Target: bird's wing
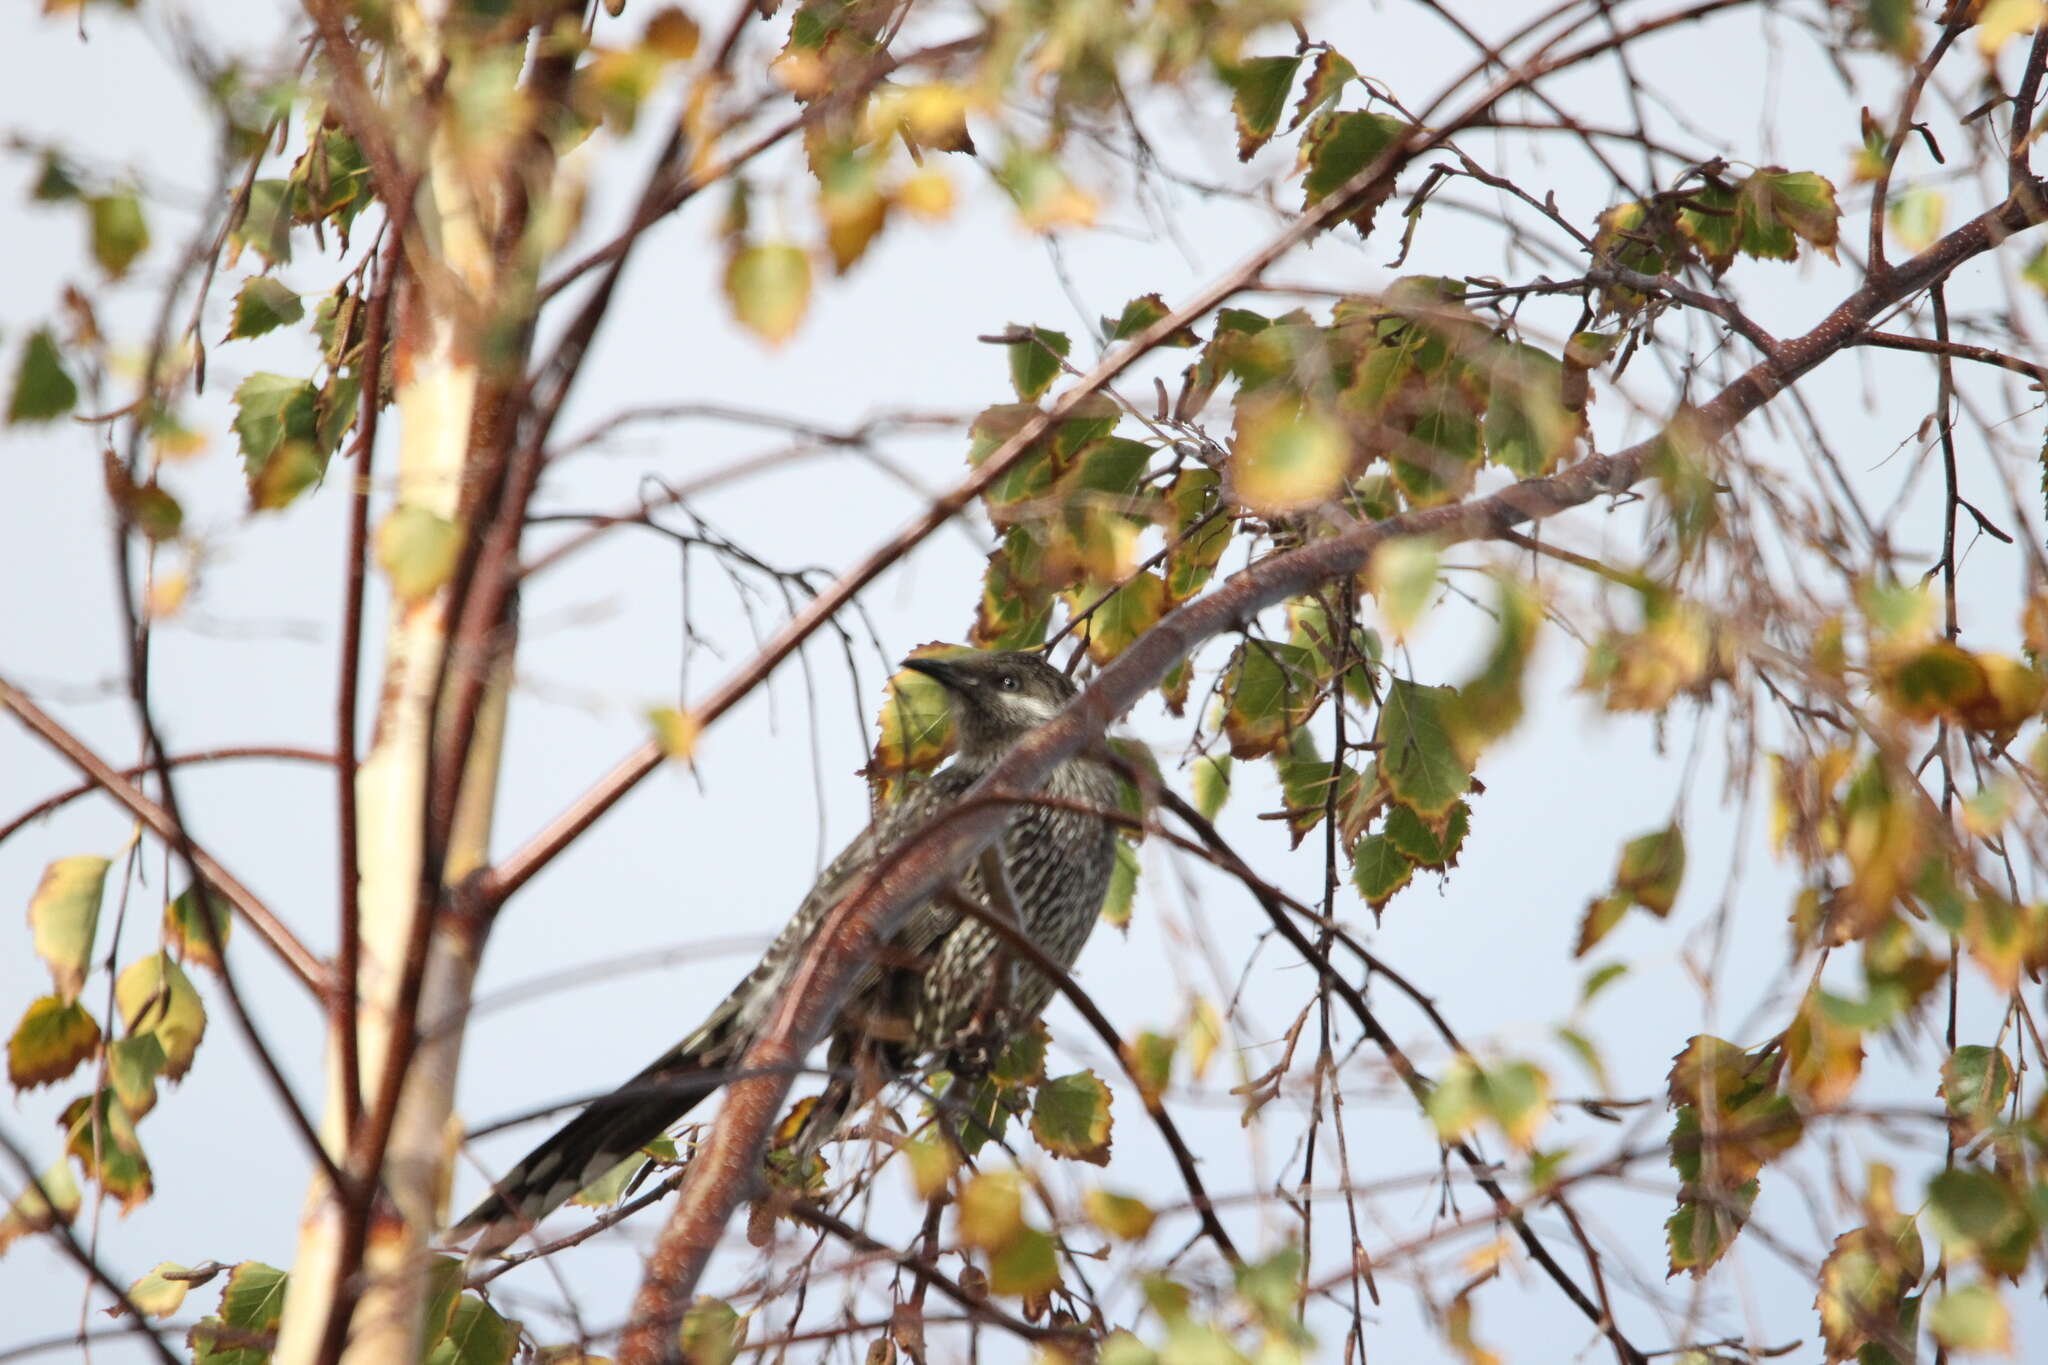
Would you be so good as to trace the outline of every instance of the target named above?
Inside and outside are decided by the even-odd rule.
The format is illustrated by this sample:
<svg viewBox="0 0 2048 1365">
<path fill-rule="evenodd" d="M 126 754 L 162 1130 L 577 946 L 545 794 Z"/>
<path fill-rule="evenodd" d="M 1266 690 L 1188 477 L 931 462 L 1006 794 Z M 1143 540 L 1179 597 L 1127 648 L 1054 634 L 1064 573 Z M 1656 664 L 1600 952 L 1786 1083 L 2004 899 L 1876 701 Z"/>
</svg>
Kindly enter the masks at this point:
<svg viewBox="0 0 2048 1365">
<path fill-rule="evenodd" d="M 828 912 L 873 867 L 900 850 L 940 812 L 952 804 L 980 775 L 954 766 L 940 771 L 897 803 L 885 809 L 826 868 L 796 912 L 748 978 L 737 987 L 720 1011 L 730 1006 L 741 1033 L 751 1034 L 781 995 Z M 928 951 L 959 918 L 934 897 L 917 906 L 890 942 L 898 957 L 918 958 Z M 870 962 L 862 966 L 848 998 L 858 1000 L 874 995 L 887 968 L 884 963 Z"/>
</svg>

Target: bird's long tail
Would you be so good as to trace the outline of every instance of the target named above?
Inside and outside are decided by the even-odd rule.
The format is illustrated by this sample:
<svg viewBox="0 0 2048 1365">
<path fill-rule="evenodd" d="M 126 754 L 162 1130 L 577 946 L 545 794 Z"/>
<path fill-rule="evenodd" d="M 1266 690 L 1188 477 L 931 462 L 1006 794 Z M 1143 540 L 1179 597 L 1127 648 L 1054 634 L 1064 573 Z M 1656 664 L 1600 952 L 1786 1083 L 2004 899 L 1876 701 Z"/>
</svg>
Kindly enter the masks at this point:
<svg viewBox="0 0 2048 1365">
<path fill-rule="evenodd" d="M 568 1199 L 657 1138 L 728 1078 L 723 1056 L 728 1032 L 726 1021 L 717 1017 L 614 1091 L 590 1103 L 582 1112 L 530 1152 L 499 1181 L 490 1195 L 449 1230 L 455 1242 L 482 1233 L 472 1255 L 487 1255 L 509 1244 Z"/>
</svg>

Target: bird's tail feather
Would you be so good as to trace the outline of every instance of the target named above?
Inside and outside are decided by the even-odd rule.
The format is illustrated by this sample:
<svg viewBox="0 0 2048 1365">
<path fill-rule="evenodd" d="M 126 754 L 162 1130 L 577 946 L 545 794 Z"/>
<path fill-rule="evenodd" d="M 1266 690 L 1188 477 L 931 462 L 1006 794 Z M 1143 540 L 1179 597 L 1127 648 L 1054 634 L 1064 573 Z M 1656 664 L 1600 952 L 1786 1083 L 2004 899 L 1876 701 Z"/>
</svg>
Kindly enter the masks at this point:
<svg viewBox="0 0 2048 1365">
<path fill-rule="evenodd" d="M 616 1090 L 590 1103 L 582 1112 L 540 1144 L 500 1179 L 490 1195 L 449 1230 L 453 1241 L 482 1233 L 471 1255 L 487 1255 L 506 1246 L 567 1200 L 654 1140 L 726 1080 L 724 1061 L 710 1062 L 707 1055 L 722 1052 L 727 1030 L 719 1020 L 696 1032 Z"/>
</svg>

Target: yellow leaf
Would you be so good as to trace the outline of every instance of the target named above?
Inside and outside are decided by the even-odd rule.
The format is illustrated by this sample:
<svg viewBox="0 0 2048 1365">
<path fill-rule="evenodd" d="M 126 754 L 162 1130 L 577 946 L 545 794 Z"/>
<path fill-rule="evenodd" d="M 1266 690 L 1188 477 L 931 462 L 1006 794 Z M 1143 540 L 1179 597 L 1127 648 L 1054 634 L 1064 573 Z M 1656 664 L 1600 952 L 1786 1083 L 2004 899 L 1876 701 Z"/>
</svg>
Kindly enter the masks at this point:
<svg viewBox="0 0 2048 1365">
<path fill-rule="evenodd" d="M 804 250 L 791 244 L 767 244 L 745 248 L 734 255 L 725 275 L 725 291 L 739 322 L 771 345 L 780 345 L 793 336 L 807 311 L 812 285 L 812 266 Z"/>
<path fill-rule="evenodd" d="M 1976 41 L 1981 54 L 1988 59 L 1995 58 L 2001 47 L 2013 37 L 2034 32 L 2048 12 L 2048 5 L 2039 0 L 1986 0 L 1978 13 Z"/>
<path fill-rule="evenodd" d="M 1021 1178 L 1014 1170 L 978 1174 L 961 1190 L 958 1203 L 959 1236 L 962 1243 L 987 1251 L 995 1251 L 1009 1244 L 1023 1230 Z"/>
<path fill-rule="evenodd" d="M 654 730 L 657 741 L 666 757 L 677 760 L 689 760 L 700 732 L 699 722 L 690 713 L 669 707 L 656 707 L 648 711 L 648 719 Z"/>
<path fill-rule="evenodd" d="M 954 191 L 950 180 L 941 170 L 929 167 L 912 174 L 896 191 L 896 200 L 910 215 L 927 222 L 941 221 L 951 216 L 955 203 Z"/>
<path fill-rule="evenodd" d="M 1324 502 L 1342 487 L 1349 464 L 1349 446 L 1341 426 L 1313 410 L 1298 410 L 1289 402 L 1240 403 L 1231 474 L 1236 500 L 1255 511 L 1269 515 L 1301 510 Z"/>
</svg>

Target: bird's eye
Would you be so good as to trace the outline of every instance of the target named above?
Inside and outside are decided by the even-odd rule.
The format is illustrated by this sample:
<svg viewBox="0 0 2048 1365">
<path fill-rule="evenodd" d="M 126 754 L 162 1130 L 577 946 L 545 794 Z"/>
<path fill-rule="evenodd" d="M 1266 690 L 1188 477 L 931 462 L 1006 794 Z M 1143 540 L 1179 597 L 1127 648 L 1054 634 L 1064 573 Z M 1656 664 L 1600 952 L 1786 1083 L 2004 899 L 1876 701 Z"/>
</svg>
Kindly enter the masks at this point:
<svg viewBox="0 0 2048 1365">
<path fill-rule="evenodd" d="M 998 680 L 998 685 L 1001 690 L 1013 692 L 1018 689 L 1019 683 L 1015 674 L 1002 674 Z"/>
</svg>

